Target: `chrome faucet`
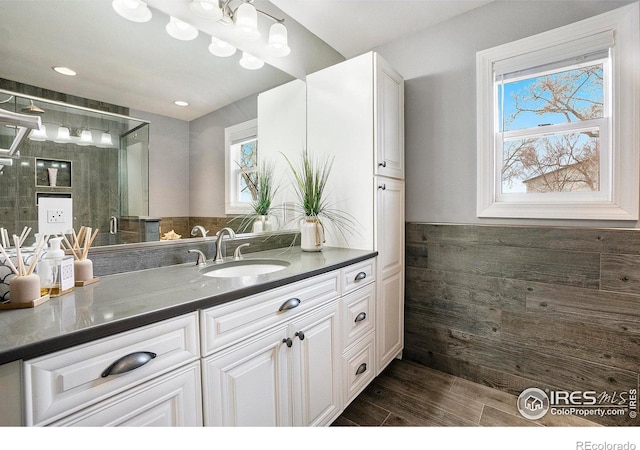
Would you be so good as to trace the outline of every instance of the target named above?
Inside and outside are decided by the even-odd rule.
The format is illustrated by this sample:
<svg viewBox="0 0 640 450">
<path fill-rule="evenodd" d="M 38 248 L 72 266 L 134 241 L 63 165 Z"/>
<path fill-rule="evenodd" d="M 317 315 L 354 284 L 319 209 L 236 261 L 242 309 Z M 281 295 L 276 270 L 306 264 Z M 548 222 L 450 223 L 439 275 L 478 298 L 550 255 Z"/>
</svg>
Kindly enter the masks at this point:
<svg viewBox="0 0 640 450">
<path fill-rule="evenodd" d="M 216 253 L 215 262 L 218 263 L 223 262 L 222 249 L 223 238 L 225 234 L 231 239 L 235 239 L 235 232 L 230 228 L 226 227 L 219 230 L 216 234 L 217 239 L 216 242 Z"/>
<path fill-rule="evenodd" d="M 199 266 L 206 266 L 206 258 L 203 252 L 199 250 L 195 249 L 191 249 L 187 251 L 189 252 L 187 253 L 195 253 L 197 254 L 197 258 L 196 265 Z"/>
<path fill-rule="evenodd" d="M 191 231 L 191 236 L 196 236 L 199 230 L 200 234 L 201 232 L 202 237 L 206 237 L 208 232 L 208 230 L 206 231 L 203 229 L 205 228 L 199 225 L 197 225 L 193 227 Z"/>
</svg>

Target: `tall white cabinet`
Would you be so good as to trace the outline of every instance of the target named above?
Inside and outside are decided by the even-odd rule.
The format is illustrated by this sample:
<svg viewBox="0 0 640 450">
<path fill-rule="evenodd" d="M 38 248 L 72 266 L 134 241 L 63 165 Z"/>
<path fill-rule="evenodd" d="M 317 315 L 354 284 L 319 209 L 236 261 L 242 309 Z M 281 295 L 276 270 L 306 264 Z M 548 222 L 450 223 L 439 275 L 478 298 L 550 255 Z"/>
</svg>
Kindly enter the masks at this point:
<svg viewBox="0 0 640 450">
<path fill-rule="evenodd" d="M 330 203 L 335 207 L 349 213 L 355 220 L 358 228 L 357 233 L 345 237 L 329 229 L 327 245 L 378 250 L 376 302 L 376 364 L 378 373 L 394 358 L 400 356 L 403 349 L 404 315 L 404 79 L 377 53 L 370 52 L 314 73 L 307 76 L 307 146 L 312 155 L 332 155 L 335 159 L 329 182 Z"/>
</svg>

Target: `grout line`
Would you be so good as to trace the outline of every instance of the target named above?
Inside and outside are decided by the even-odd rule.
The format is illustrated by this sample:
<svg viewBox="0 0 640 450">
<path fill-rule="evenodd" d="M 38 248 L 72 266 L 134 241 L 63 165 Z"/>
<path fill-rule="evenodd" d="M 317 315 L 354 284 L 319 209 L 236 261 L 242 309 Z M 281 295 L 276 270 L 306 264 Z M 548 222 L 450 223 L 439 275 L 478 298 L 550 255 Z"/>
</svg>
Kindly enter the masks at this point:
<svg viewBox="0 0 640 450">
<path fill-rule="evenodd" d="M 379 426 L 383 426 L 387 420 L 391 417 L 391 413 L 390 411 L 384 420 L 383 420 Z"/>
</svg>

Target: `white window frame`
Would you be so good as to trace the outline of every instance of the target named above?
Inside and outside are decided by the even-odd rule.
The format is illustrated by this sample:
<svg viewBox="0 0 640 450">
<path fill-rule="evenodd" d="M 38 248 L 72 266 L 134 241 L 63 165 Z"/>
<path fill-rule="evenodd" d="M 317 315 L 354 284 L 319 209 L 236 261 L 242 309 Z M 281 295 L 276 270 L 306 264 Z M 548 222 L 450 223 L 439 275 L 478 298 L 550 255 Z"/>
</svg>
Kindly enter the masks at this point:
<svg viewBox="0 0 640 450">
<path fill-rule="evenodd" d="M 478 52 L 476 57 L 478 158 L 477 175 L 477 216 L 491 218 L 585 219 L 602 220 L 638 220 L 640 197 L 640 126 L 640 59 L 639 4 L 635 3 L 585 20 L 534 36 Z M 534 67 L 559 61 L 569 52 L 576 56 L 586 47 L 591 46 L 603 36 L 609 36 L 613 43 L 610 52 L 611 87 L 610 124 L 599 124 L 601 129 L 610 131 L 601 136 L 601 149 L 610 150 L 601 154 L 601 175 L 600 192 L 581 192 L 502 194 L 502 140 L 497 137 L 499 131 L 495 103 L 495 79 L 496 67 Z"/>
<path fill-rule="evenodd" d="M 240 188 L 239 181 L 239 176 L 240 170 L 236 162 L 239 161 L 239 156 L 233 150 L 233 144 L 243 140 L 254 138 L 258 139 L 258 134 L 257 119 L 253 119 L 242 123 L 225 128 L 225 214 L 246 214 L 251 212 L 251 202 L 238 202 Z"/>
</svg>

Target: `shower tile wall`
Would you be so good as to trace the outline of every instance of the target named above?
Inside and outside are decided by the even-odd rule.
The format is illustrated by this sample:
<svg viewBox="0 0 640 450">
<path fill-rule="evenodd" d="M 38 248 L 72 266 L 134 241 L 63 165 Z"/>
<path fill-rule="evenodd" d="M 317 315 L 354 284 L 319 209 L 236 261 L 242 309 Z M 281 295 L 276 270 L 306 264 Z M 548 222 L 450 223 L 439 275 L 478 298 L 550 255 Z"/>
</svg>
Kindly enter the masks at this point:
<svg viewBox="0 0 640 450">
<path fill-rule="evenodd" d="M 640 365 L 640 230 L 419 224 L 411 223 L 407 225 L 406 264 L 405 333 L 404 358 L 436 369 L 518 395 L 527 387 L 557 390 L 592 390 L 611 393 L 638 389 Z M 640 425 L 640 419 L 625 417 L 591 418 L 608 425 Z"/>
<path fill-rule="evenodd" d="M 24 226 L 32 227 L 36 231 L 38 222 L 36 198 L 36 193 L 53 194 L 71 194 L 73 201 L 74 229 L 84 225 L 107 231 L 109 227 L 109 219 L 112 215 L 119 216 L 118 165 L 118 149 L 89 146 L 85 147 L 72 144 L 33 141 L 26 139 L 19 149 L 21 157 L 13 166 L 4 168 L 0 180 L 0 226 L 7 227 L 10 233 L 20 233 Z M 0 88 L 19 93 L 121 115 L 129 115 L 129 108 L 74 96 L 0 78 Z M 40 186 L 36 186 L 35 162 L 36 158 L 49 160 L 70 161 L 72 166 L 71 180 L 72 188 Z M 64 122 L 72 126 L 79 126 L 83 119 L 81 115 L 70 115 L 53 111 L 46 111 L 42 121 Z M 116 125 L 108 121 L 93 122 L 98 128 L 117 129 Z M 100 233 L 99 239 L 106 240 L 113 238 L 106 233 Z M 118 242 L 101 242 L 95 241 L 94 246 L 104 245 Z"/>
<path fill-rule="evenodd" d="M 4 168 L 3 174 L 0 178 L 0 190 L 3 194 L 0 202 L 0 224 L 8 228 L 10 233 L 15 232 L 19 234 L 23 227 L 27 226 L 37 230 L 38 224 L 37 195 L 71 195 L 73 202 L 73 225 L 76 230 L 83 225 L 108 230 L 110 216 L 119 214 L 118 209 L 118 150 L 92 147 L 82 147 L 71 144 L 61 144 L 49 142 L 36 142 L 27 140 L 20 148 L 21 158 L 12 166 Z M 37 158 L 70 162 L 72 167 L 71 176 L 71 188 L 59 187 L 37 186 L 35 172 Z M 13 223 L 17 224 L 14 231 Z"/>
</svg>

